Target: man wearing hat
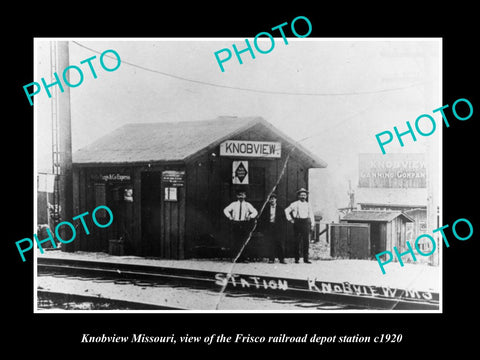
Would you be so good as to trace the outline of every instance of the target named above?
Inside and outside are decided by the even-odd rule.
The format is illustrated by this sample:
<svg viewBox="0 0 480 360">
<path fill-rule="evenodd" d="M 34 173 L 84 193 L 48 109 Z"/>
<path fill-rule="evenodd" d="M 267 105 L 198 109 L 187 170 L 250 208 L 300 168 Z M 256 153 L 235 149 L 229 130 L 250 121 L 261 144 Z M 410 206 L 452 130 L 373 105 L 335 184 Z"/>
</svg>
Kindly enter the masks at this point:
<svg viewBox="0 0 480 360">
<path fill-rule="evenodd" d="M 298 200 L 292 203 L 285 209 L 285 213 L 287 220 L 293 223 L 294 227 L 294 241 L 295 263 L 299 263 L 299 256 L 300 244 L 302 245 L 303 251 L 303 257 L 304 263 L 310 264 L 309 257 L 309 238 L 310 232 L 314 227 L 314 216 L 310 205 L 307 201 L 308 190 L 302 188 L 297 191 Z"/>
<path fill-rule="evenodd" d="M 231 257 L 235 258 L 240 251 L 249 234 L 253 226 L 250 221 L 255 218 L 258 214 L 257 210 L 249 203 L 245 201 L 246 193 L 244 190 L 237 190 L 237 200 L 228 205 L 224 210 L 224 214 L 232 222 L 232 247 L 234 251 Z M 242 251 L 238 259 L 238 262 L 246 262 L 245 251 Z"/>
<path fill-rule="evenodd" d="M 276 203 L 277 197 L 275 193 L 272 193 L 269 198 L 268 202 L 259 218 L 258 228 L 263 234 L 267 245 L 269 249 L 269 263 L 274 263 L 276 257 L 278 257 L 280 263 L 285 264 L 284 255 L 284 246 L 281 234 L 284 229 L 285 219 L 284 209 Z"/>
</svg>

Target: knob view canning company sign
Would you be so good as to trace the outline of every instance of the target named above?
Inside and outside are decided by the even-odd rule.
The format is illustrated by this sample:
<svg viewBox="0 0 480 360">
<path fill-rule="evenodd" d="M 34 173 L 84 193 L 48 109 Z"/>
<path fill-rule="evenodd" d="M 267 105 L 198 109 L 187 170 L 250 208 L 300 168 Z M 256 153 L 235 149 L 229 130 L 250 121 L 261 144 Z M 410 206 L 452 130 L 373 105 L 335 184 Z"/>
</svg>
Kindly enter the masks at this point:
<svg viewBox="0 0 480 360">
<path fill-rule="evenodd" d="M 281 142 L 257 141 L 229 140 L 227 140 L 220 144 L 220 156 L 233 156 L 252 157 L 275 158 L 281 158 Z"/>
<path fill-rule="evenodd" d="M 385 155 L 371 154 L 359 154 L 359 187 L 382 188 L 426 188 L 426 166 L 424 154 L 411 153 L 413 154 L 389 154 Z"/>
</svg>

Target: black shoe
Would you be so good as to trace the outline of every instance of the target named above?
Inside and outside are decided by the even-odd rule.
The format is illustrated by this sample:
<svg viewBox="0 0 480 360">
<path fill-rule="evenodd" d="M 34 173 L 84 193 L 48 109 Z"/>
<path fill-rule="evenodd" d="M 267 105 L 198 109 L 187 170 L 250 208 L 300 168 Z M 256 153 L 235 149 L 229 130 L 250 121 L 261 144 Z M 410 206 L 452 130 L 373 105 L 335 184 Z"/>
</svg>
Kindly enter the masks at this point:
<svg viewBox="0 0 480 360">
<path fill-rule="evenodd" d="M 309 264 L 313 263 L 312 262 L 308 260 L 304 260 L 304 263 Z"/>
<path fill-rule="evenodd" d="M 285 264 L 286 264 L 285 260 L 280 260 L 280 262 L 278 263 Z"/>
<path fill-rule="evenodd" d="M 295 263 L 298 264 L 299 262 L 298 258 L 297 260 L 296 258 Z"/>
</svg>

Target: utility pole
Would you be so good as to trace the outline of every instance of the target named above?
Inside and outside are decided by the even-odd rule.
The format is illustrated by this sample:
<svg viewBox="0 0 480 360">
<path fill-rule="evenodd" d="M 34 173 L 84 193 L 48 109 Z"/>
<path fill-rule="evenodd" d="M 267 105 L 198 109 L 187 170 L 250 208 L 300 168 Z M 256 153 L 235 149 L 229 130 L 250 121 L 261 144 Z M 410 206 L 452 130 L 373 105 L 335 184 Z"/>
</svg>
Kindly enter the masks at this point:
<svg viewBox="0 0 480 360">
<path fill-rule="evenodd" d="M 56 195 L 55 205 L 59 206 L 59 217 L 58 222 L 65 221 L 71 221 L 73 214 L 73 188 L 72 165 L 71 124 L 70 93 L 69 87 L 65 85 L 63 93 L 59 94 L 56 86 L 52 107 L 52 145 L 54 174 L 56 174 Z M 56 50 L 52 52 L 52 72 L 61 72 L 69 66 L 69 46 L 67 41 L 52 41 L 52 47 Z M 60 230 L 60 236 L 64 239 L 70 239 L 72 234 L 65 234 L 65 225 Z M 62 251 L 73 251 L 71 244 L 62 244 Z"/>
<path fill-rule="evenodd" d="M 354 198 L 355 194 L 355 192 L 356 191 L 352 190 L 351 184 L 351 180 L 348 181 L 349 185 L 349 191 L 347 193 L 349 197 L 349 206 L 350 212 L 352 212 L 354 208 L 355 202 Z"/>
</svg>

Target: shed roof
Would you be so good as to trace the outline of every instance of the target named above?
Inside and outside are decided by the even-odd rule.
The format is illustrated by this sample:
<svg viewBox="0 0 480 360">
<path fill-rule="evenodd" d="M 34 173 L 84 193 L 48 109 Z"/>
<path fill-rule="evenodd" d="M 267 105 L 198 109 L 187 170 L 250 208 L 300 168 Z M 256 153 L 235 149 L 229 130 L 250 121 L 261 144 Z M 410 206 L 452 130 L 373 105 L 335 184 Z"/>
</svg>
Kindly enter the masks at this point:
<svg viewBox="0 0 480 360">
<path fill-rule="evenodd" d="M 389 222 L 396 218 L 400 216 L 404 218 L 408 222 L 414 222 L 414 220 L 409 216 L 405 214 L 400 211 L 387 211 L 365 210 L 355 210 L 345 215 L 341 220 L 350 221 L 378 222 Z"/>
<path fill-rule="evenodd" d="M 102 164 L 139 163 L 159 161 L 183 161 L 202 150 L 218 144 L 229 138 L 245 131 L 254 126 L 260 124 L 278 137 L 295 145 L 312 163 L 312 167 L 324 167 L 328 165 L 260 117 L 218 117 L 217 119 L 200 121 L 144 123 L 127 124 L 102 137 L 86 147 L 80 149 L 73 154 L 73 163 L 78 164 Z"/>
</svg>

